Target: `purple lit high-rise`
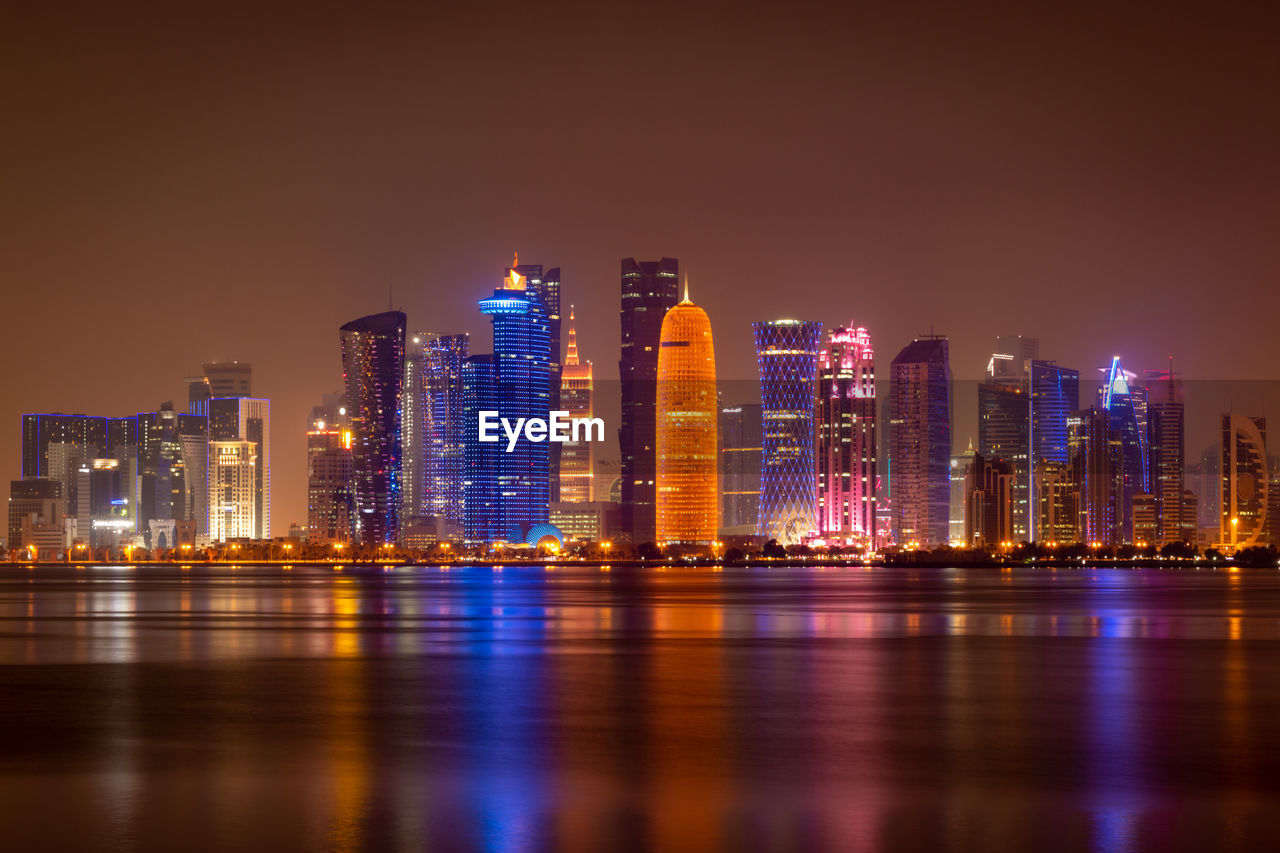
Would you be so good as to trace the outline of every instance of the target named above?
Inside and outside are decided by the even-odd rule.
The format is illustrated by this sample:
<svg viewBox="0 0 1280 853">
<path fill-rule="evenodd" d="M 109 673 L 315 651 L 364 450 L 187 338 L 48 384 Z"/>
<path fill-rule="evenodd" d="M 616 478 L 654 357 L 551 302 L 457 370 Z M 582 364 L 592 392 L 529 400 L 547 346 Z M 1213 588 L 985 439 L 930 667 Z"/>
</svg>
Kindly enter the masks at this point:
<svg viewBox="0 0 1280 853">
<path fill-rule="evenodd" d="M 345 389 L 352 436 L 352 456 L 357 540 L 363 544 L 392 543 L 396 540 L 400 507 L 401 423 L 400 400 L 404 371 L 406 316 L 398 310 L 362 317 L 345 325 L 340 330 Z"/>
</svg>

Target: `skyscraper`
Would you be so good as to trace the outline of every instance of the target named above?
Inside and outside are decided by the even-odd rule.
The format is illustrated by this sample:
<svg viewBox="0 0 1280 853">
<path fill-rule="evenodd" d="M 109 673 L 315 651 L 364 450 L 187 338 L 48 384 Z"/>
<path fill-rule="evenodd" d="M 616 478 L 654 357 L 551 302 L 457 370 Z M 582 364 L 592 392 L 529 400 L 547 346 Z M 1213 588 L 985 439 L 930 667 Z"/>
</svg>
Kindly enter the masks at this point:
<svg viewBox="0 0 1280 853">
<path fill-rule="evenodd" d="M 1230 413 L 1221 416 L 1221 489 L 1219 542 L 1230 551 L 1267 543 L 1267 532 L 1269 479 L 1266 439 L 1267 420 Z"/>
<path fill-rule="evenodd" d="M 1121 492 L 1117 510 L 1117 525 L 1122 542 L 1134 542 L 1132 509 L 1134 495 L 1150 493 L 1146 394 L 1145 390 L 1133 384 L 1136 375 L 1123 369 L 1117 355 L 1105 370 L 1106 382 L 1099 390 L 1100 405 L 1109 414 L 1111 439 L 1121 444 Z"/>
<path fill-rule="evenodd" d="M 785 544 L 797 543 L 818 533 L 815 444 L 815 412 L 818 360 L 822 323 L 807 321 L 780 320 L 753 323 L 762 398 L 762 471 L 757 534 Z"/>
<path fill-rule="evenodd" d="M 357 540 L 366 544 L 393 543 L 398 533 L 401 496 L 401 395 L 403 381 L 406 317 L 399 311 L 390 311 L 357 319 L 341 327 L 340 338 L 348 414 L 352 436 L 352 454 Z"/>
<path fill-rule="evenodd" d="M 850 327 L 831 331 L 820 354 L 817 402 L 817 496 L 820 532 L 824 537 L 851 539 L 874 549 L 875 530 L 877 454 L 876 402 L 873 350 L 867 329 Z"/>
<path fill-rule="evenodd" d="M 917 339 L 904 348 L 891 363 L 888 421 L 888 447 L 894 535 L 900 546 L 915 545 L 933 547 L 947 543 L 949 532 L 950 496 L 951 415 L 949 345 L 945 337 L 931 335 Z"/>
<path fill-rule="evenodd" d="M 464 448 L 463 484 L 464 538 L 466 542 L 476 544 L 500 541 L 506 538 L 506 531 L 501 529 L 498 506 L 499 500 L 497 484 L 500 449 L 497 443 L 478 441 L 480 411 L 498 411 L 498 397 L 494 369 L 494 356 L 487 354 L 466 357 L 461 367 L 463 409 L 462 428 Z"/>
<path fill-rule="evenodd" d="M 758 517 L 762 463 L 762 406 L 754 402 L 722 407 L 719 420 L 719 435 L 721 464 L 719 473 L 722 499 L 721 525 L 726 534 L 755 534 Z"/>
<path fill-rule="evenodd" d="M 270 400 L 254 398 L 214 398 L 209 401 L 209 533 L 217 541 L 229 528 L 235 531 L 234 536 L 265 539 L 271 537 L 271 481 Z M 243 492 L 243 476 L 253 477 L 252 491 Z M 230 503 L 251 500 L 252 511 Z M 238 446 L 244 441 L 254 445 L 251 454 Z M 226 445 L 215 453 L 214 441 Z M 228 492 L 229 484 L 235 488 Z M 223 531 L 217 536 L 215 530 Z"/>
<path fill-rule="evenodd" d="M 621 354 L 619 365 L 621 404 L 619 439 L 621 459 L 621 528 L 636 543 L 652 540 L 655 536 L 656 422 L 656 381 L 661 325 L 666 312 L 678 302 L 679 261 L 673 258 L 641 262 L 629 257 L 621 261 Z"/>
<path fill-rule="evenodd" d="M 987 382 L 978 385 L 978 453 L 988 465 L 998 460 L 1009 464 L 1011 478 L 1007 489 L 999 492 L 1010 500 L 1011 529 L 1007 538 L 1014 541 L 1026 541 L 1030 540 L 1031 479 L 1030 454 L 1031 432 L 1031 412 L 1026 389 L 1023 384 Z M 992 492 L 987 495 L 993 498 L 996 493 Z"/>
<path fill-rule="evenodd" d="M 353 535 L 354 502 L 352 491 L 352 435 L 350 431 L 325 421 L 316 421 L 307 436 L 308 497 L 307 541 L 311 543 L 349 543 Z"/>
<path fill-rule="evenodd" d="M 518 253 L 514 256 L 512 266 L 505 271 L 505 278 L 509 281 L 513 272 L 519 275 L 524 282 L 526 290 L 536 295 L 546 316 L 551 352 L 549 364 L 550 387 L 549 396 L 550 411 L 560 409 L 559 400 L 562 368 L 561 359 L 562 346 L 561 289 L 561 270 L 557 266 L 544 271 L 541 264 L 519 264 Z M 553 443 L 548 445 L 549 483 L 549 494 L 551 501 L 558 501 L 559 479 L 558 475 L 562 445 Z"/>
<path fill-rule="evenodd" d="M 987 365 L 986 382 L 994 384 L 1004 384 L 1025 387 L 1029 378 L 1031 362 L 1039 358 L 1039 339 L 1018 335 L 1010 335 L 996 337 L 995 349 Z"/>
<path fill-rule="evenodd" d="M 1012 540 L 1013 530 L 1011 489 L 1013 476 L 1013 467 L 1005 460 L 988 458 L 979 452 L 974 454 L 968 464 L 965 477 L 966 508 L 965 517 L 965 545 L 970 546 L 997 546 Z"/>
<path fill-rule="evenodd" d="M 425 497 L 426 515 L 441 516 L 454 525 L 461 525 L 463 518 L 463 503 L 459 498 L 463 492 L 464 448 L 463 423 L 463 389 L 462 366 L 468 356 L 469 338 L 466 334 L 432 336 L 424 341 L 425 415 Z"/>
<path fill-rule="evenodd" d="M 1124 464 L 1122 440 L 1111 430 L 1112 418 L 1102 407 L 1093 407 L 1079 412 L 1068 420 L 1068 444 L 1071 461 L 1071 480 L 1078 495 L 1079 520 L 1077 528 L 1081 540 L 1090 544 L 1112 546 L 1121 544 L 1124 540 L 1121 511 L 1124 488 Z"/>
<path fill-rule="evenodd" d="M 233 362 L 214 362 L 203 364 L 204 375 L 208 385 L 209 393 L 208 398 L 252 397 L 251 383 L 252 365 L 247 363 Z"/>
<path fill-rule="evenodd" d="M 1152 375 L 1149 371 L 1151 381 L 1147 390 L 1154 393 L 1148 404 L 1149 432 L 1149 483 L 1155 502 L 1157 533 L 1154 541 L 1162 545 L 1187 540 L 1182 513 L 1185 488 L 1185 414 L 1181 388 L 1170 366 L 1167 373 Z"/>
<path fill-rule="evenodd" d="M 260 533 L 263 528 L 262 518 L 258 514 L 259 499 L 258 485 L 259 465 L 258 444 L 247 439 L 210 440 L 209 515 L 209 537 L 215 543 L 238 538 L 263 538 Z"/>
<path fill-rule="evenodd" d="M 685 298 L 667 312 L 661 327 L 657 373 L 656 438 L 656 540 L 661 543 L 709 544 L 717 537 L 719 518 L 717 471 L 717 402 L 715 360 L 711 326 L 706 312 L 689 300 L 686 284 Z"/>
<path fill-rule="evenodd" d="M 493 354 L 490 377 L 476 365 L 469 384 L 464 376 L 465 441 L 470 445 L 473 414 L 478 419 L 479 399 L 492 400 L 498 417 L 514 425 L 522 419 L 547 419 L 551 408 L 551 358 L 549 324 L 541 298 L 513 268 L 491 298 L 479 301 L 480 310 L 491 318 L 493 330 Z M 484 447 L 465 455 L 467 481 L 492 477 L 494 507 L 491 518 L 485 506 L 466 506 L 468 531 L 484 531 L 494 539 L 521 541 L 534 525 L 548 522 L 550 493 L 549 442 L 520 438 L 511 449 L 490 455 Z M 483 465 L 473 470 L 473 461 Z M 466 397 L 469 387 L 474 398 Z"/>
<path fill-rule="evenodd" d="M 399 522 L 402 527 L 416 521 L 429 514 L 426 507 L 427 434 L 429 429 L 426 395 L 425 357 L 424 348 L 433 335 L 421 331 L 413 333 L 407 340 L 404 359 L 404 375 L 401 394 L 401 476 L 402 496 Z"/>
<path fill-rule="evenodd" d="M 567 350 L 560 380 L 559 407 L 574 418 L 589 418 L 594 416 L 593 379 L 591 362 L 580 362 L 577 344 L 574 311 L 571 305 L 569 321 Z M 593 441 L 578 440 L 560 444 L 559 481 L 559 501 L 566 503 L 581 503 L 594 501 L 594 477 L 595 457 Z"/>
<path fill-rule="evenodd" d="M 1030 368 L 1030 446 L 1031 468 L 1033 472 L 1042 461 L 1067 467 L 1070 461 L 1067 421 L 1080 409 L 1078 370 L 1058 366 L 1054 361 L 1033 359 Z M 1030 532 L 1035 541 L 1052 541 L 1063 542 L 1059 531 L 1043 531 L 1034 524 Z M 1042 506 L 1041 498 L 1036 489 L 1034 476 L 1030 492 L 1033 506 Z M 1036 516 L 1057 523 L 1057 516 L 1039 511 Z"/>
</svg>

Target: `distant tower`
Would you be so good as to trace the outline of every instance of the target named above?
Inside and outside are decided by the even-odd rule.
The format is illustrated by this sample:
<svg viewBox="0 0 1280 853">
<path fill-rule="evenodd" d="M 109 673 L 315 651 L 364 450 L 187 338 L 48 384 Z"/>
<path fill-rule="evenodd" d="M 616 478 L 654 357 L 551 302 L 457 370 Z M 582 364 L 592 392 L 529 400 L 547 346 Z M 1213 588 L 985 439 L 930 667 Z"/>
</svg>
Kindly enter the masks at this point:
<svg viewBox="0 0 1280 853">
<path fill-rule="evenodd" d="M 506 281 L 512 280 L 512 272 L 519 276 L 527 292 L 536 296 L 541 303 L 547 326 L 550 343 L 549 376 L 549 410 L 560 410 L 559 399 L 561 364 L 561 271 L 559 266 L 544 270 L 542 264 L 519 264 L 518 253 L 514 253 L 512 266 L 505 271 Z M 559 481 L 558 475 L 561 444 L 553 443 L 547 447 L 550 501 L 558 500 Z"/>
<path fill-rule="evenodd" d="M 1265 418 L 1248 417 L 1232 413 L 1222 415 L 1221 448 L 1221 502 L 1220 543 L 1231 551 L 1260 544 L 1267 544 L 1267 524 L 1269 484 Z"/>
<path fill-rule="evenodd" d="M 404 368 L 406 316 L 397 310 L 360 318 L 344 325 L 340 331 L 346 398 L 352 436 L 352 455 L 357 538 L 363 544 L 393 543 L 398 535 L 401 494 L 401 397 Z"/>
<path fill-rule="evenodd" d="M 888 422 L 888 438 L 893 524 L 893 531 L 900 546 L 913 544 L 929 548 L 946 544 L 949 538 L 951 441 L 949 344 L 945 337 L 930 335 L 912 341 L 896 356 L 891 365 Z"/>
<path fill-rule="evenodd" d="M 215 525 L 220 523 L 223 531 L 234 530 L 236 536 L 263 539 L 271 537 L 271 445 L 270 400 L 254 398 L 215 398 L 209 400 L 208 433 L 209 442 L 208 507 L 210 535 L 216 540 Z M 238 485 L 248 475 L 252 475 L 252 487 L 249 493 L 236 492 L 236 497 L 229 499 L 218 476 L 234 478 Z M 226 445 L 216 460 L 222 468 L 215 467 L 214 442 Z M 243 500 L 252 501 L 251 511 L 242 507 L 231 508 L 231 504 Z M 128 426 L 137 436 L 141 431 L 135 417 Z M 245 451 L 239 444 L 246 442 L 252 445 L 252 452 Z"/>
<path fill-rule="evenodd" d="M 855 540 L 874 548 L 875 532 L 877 445 L 874 355 L 867 329 L 851 327 L 832 330 L 820 354 L 817 405 L 817 493 L 820 533 L 827 537 Z"/>
<path fill-rule="evenodd" d="M 1185 496 L 1185 414 L 1181 387 L 1174 374 L 1171 359 L 1169 371 L 1149 374 L 1154 381 L 1148 387 L 1156 396 L 1148 402 L 1149 430 L 1149 484 L 1155 499 L 1159 544 L 1178 543 L 1188 539 L 1185 528 L 1194 525 L 1194 518 L 1183 518 L 1182 510 Z"/>
<path fill-rule="evenodd" d="M 312 543 L 347 543 L 351 541 L 354 504 L 351 492 L 352 468 L 352 435 L 350 431 L 335 424 L 318 419 L 307 436 L 308 494 L 308 513 L 307 542 Z"/>
<path fill-rule="evenodd" d="M 251 388 L 252 365 L 247 363 L 231 362 L 215 362 L 202 364 L 210 398 L 252 397 Z"/>
<path fill-rule="evenodd" d="M 559 403 L 560 408 L 576 418 L 592 418 L 594 412 L 592 364 L 580 362 L 577 344 L 574 311 L 570 306 L 567 351 L 561 373 Z M 594 442 L 581 440 L 560 445 L 559 481 L 559 501 L 569 503 L 580 503 L 594 501 Z"/>
<path fill-rule="evenodd" d="M 706 311 L 690 302 L 686 286 L 685 298 L 666 313 L 661 328 L 657 368 L 656 441 L 656 540 L 661 543 L 709 544 L 716 539 L 719 518 L 717 474 L 717 403 L 715 361 L 711 326 Z"/>
<path fill-rule="evenodd" d="M 1135 495 L 1150 494 L 1147 402 L 1146 389 L 1132 383 L 1136 375 L 1123 369 L 1117 355 L 1109 367 L 1101 370 L 1106 376 L 1105 384 L 1099 389 L 1099 405 L 1109 414 L 1111 441 L 1118 441 L 1121 448 L 1121 491 L 1117 511 L 1118 533 L 1122 542 L 1133 542 L 1133 503 Z"/>
<path fill-rule="evenodd" d="M 621 354 L 619 364 L 621 404 L 619 439 L 621 459 L 621 528 L 636 543 L 653 540 L 655 534 L 654 495 L 656 472 L 656 382 L 661 324 L 666 312 L 678 302 L 679 261 L 674 258 L 664 258 L 659 261 L 641 261 L 628 258 L 621 261 Z"/>
<path fill-rule="evenodd" d="M 815 398 L 818 373 L 818 352 L 823 324 L 816 322 L 780 320 L 753 323 L 763 409 L 763 456 L 757 534 L 785 544 L 796 543 L 818 532 L 817 496 L 815 474 Z"/>
</svg>

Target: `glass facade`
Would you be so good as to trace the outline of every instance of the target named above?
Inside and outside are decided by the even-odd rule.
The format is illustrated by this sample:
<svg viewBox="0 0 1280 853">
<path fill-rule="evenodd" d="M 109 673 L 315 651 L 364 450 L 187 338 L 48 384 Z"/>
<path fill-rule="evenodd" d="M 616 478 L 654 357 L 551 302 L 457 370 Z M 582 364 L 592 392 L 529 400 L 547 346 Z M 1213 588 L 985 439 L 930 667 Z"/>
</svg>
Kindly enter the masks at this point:
<svg viewBox="0 0 1280 853">
<path fill-rule="evenodd" d="M 818 354 L 823 325 L 817 322 L 782 320 L 753 323 L 762 401 L 762 473 L 757 529 L 758 535 L 786 544 L 799 542 L 818 533 L 815 449 L 815 399 L 818 374 Z"/>
<path fill-rule="evenodd" d="M 340 335 L 346 397 L 352 440 L 353 487 L 356 510 L 356 538 L 363 544 L 380 544 L 394 542 L 399 530 L 398 520 L 401 509 L 401 394 L 403 384 L 406 317 L 402 312 L 392 311 L 361 318 L 342 326 Z"/>
<path fill-rule="evenodd" d="M 888 420 L 888 447 L 890 467 L 890 489 L 893 533 L 899 546 L 935 547 L 948 543 L 950 533 L 951 381 L 948 340 L 937 335 L 915 340 L 901 351 L 891 363 Z"/>
<path fill-rule="evenodd" d="M 664 258 L 659 261 L 642 261 L 628 258 L 621 261 L 621 354 L 619 364 L 621 405 L 619 430 L 621 505 L 621 529 L 635 543 L 653 540 L 655 533 L 656 425 L 656 381 L 661 325 L 667 311 L 678 302 L 679 261 L 674 258 Z"/>
<path fill-rule="evenodd" d="M 832 330 L 820 354 L 817 402 L 817 499 L 820 534 L 827 539 L 847 539 L 874 549 L 875 537 L 877 443 L 874 355 L 868 330 L 851 326 L 847 328 Z"/>
<path fill-rule="evenodd" d="M 462 367 L 468 356 L 469 338 L 466 334 L 432 336 L 423 342 L 423 370 L 425 386 L 425 415 L 424 487 L 425 515 L 442 516 L 454 524 L 462 524 L 463 506 L 457 497 L 462 494 L 464 460 L 463 403 Z"/>
<path fill-rule="evenodd" d="M 657 462 L 655 499 L 656 515 L 656 538 L 659 543 L 710 544 L 717 537 L 719 518 L 719 498 L 717 478 L 717 405 L 715 361 L 711 326 L 706 312 L 686 299 L 668 311 L 662 323 L 657 374 L 656 437 Z"/>
</svg>

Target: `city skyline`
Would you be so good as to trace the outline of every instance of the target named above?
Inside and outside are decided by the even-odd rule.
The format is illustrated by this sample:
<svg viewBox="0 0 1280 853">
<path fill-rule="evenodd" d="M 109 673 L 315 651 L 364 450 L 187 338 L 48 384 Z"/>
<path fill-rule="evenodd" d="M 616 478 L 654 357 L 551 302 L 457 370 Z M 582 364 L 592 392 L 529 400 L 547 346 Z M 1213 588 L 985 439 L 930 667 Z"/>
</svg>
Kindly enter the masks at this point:
<svg viewBox="0 0 1280 853">
<path fill-rule="evenodd" d="M 105 9 L 67 17 L 27 8 L 0 37 L 27 94 L 12 103 L 8 192 L 0 201 L 7 287 L 21 294 L 0 355 L 19 382 L 10 413 L 0 418 L 0 477 L 17 478 L 18 415 L 29 412 L 139 413 L 185 397 L 182 372 L 216 359 L 254 364 L 254 393 L 273 400 L 276 519 L 304 520 L 305 442 L 298 434 L 316 397 L 341 387 L 331 330 L 394 304 L 419 328 L 487 336 L 473 301 L 512 253 L 559 264 L 598 383 L 616 380 L 618 258 L 679 257 L 698 282 L 699 300 L 717 325 L 717 361 L 724 379 L 752 377 L 751 321 L 801 314 L 832 324 L 856 317 L 889 354 L 932 326 L 950 336 L 955 376 L 977 378 L 997 334 L 1036 335 L 1060 363 L 1088 371 L 1116 353 L 1135 367 L 1162 366 L 1173 353 L 1186 379 L 1279 379 L 1267 332 L 1280 311 L 1279 264 L 1270 227 L 1280 213 L 1280 162 L 1273 156 L 1280 106 L 1254 96 L 1272 66 L 1269 26 L 1237 18 L 1207 29 L 1197 17 L 1172 9 L 1157 30 L 1140 24 L 1136 11 L 1087 6 L 1062 17 L 1011 6 L 989 27 L 950 12 L 906 22 L 900 10 L 787 11 L 728 17 L 700 7 L 678 11 L 674 21 L 629 21 L 629 37 L 653 46 L 642 70 L 615 62 L 615 20 L 499 6 L 462 10 L 443 28 L 418 9 L 371 27 L 329 10 L 299 28 L 293 17 L 266 9 L 249 30 L 211 16 L 195 27 L 175 10 L 156 10 L 107 41 Z M 547 49 L 534 68 L 498 63 L 468 47 L 514 29 Z M 50 352 L 41 320 L 69 307 L 111 333 L 70 335 Z M 577 127 L 577 132 L 503 145 L 511 127 Z M 635 120 L 581 119 L 583 104 L 627 104 Z M 1226 324 L 1205 315 L 1223 291 L 1249 306 Z M 83 56 L 111 73 L 76 75 L 56 56 Z M 251 305 L 231 322 L 210 322 L 210 305 Z M 142 338 L 167 333 L 164 360 Z M 829 90 L 824 80 L 860 81 Z"/>
</svg>

